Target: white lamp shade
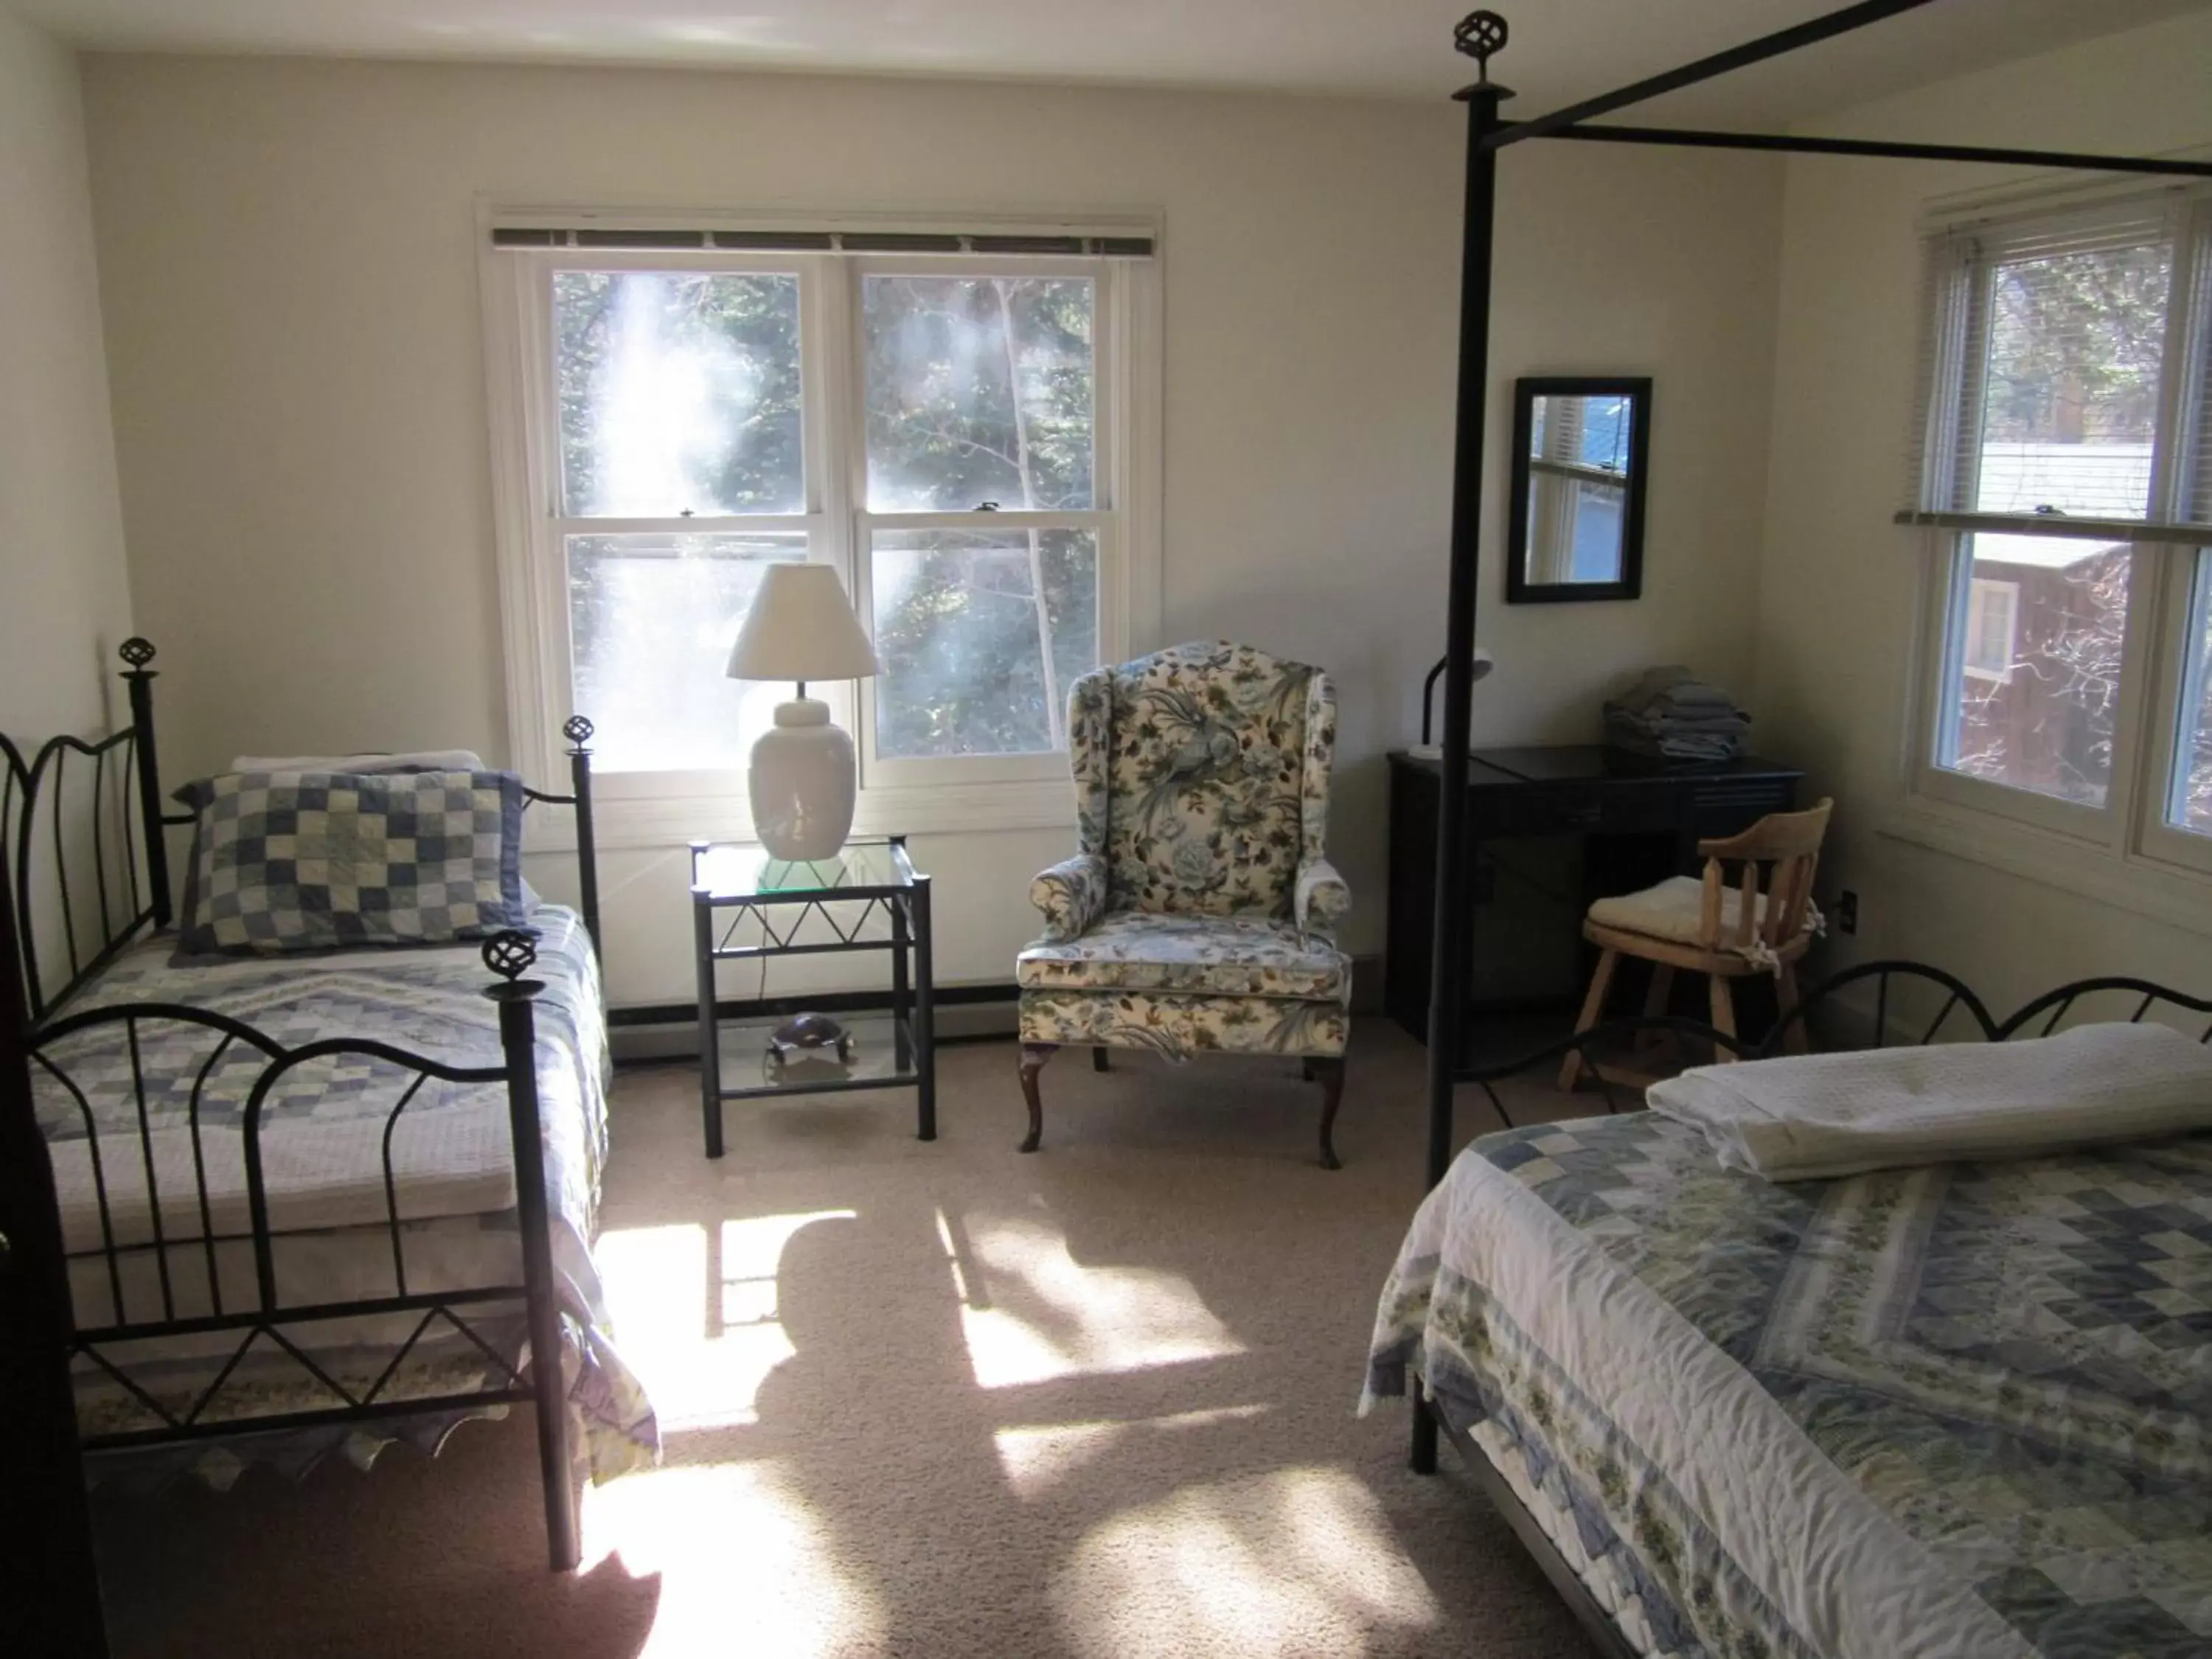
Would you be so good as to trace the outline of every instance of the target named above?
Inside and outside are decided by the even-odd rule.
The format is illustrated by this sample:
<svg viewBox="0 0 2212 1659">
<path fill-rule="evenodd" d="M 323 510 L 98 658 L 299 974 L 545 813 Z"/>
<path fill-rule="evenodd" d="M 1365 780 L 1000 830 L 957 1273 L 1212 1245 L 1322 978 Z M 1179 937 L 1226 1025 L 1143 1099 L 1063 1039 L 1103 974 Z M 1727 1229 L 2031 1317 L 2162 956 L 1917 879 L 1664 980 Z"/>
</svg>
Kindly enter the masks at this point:
<svg viewBox="0 0 2212 1659">
<path fill-rule="evenodd" d="M 726 673 L 732 678 L 774 681 L 836 681 L 877 674 L 878 660 L 834 568 L 823 564 L 788 562 L 769 564 L 731 653 Z"/>
</svg>

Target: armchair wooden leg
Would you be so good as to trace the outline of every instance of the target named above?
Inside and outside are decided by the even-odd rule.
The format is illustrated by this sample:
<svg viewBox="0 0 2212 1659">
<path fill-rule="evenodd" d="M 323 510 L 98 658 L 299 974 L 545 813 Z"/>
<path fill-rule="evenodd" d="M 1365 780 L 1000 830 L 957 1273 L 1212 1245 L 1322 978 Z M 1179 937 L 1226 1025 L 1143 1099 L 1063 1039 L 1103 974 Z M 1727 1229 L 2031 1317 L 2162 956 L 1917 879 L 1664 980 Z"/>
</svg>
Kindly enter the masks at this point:
<svg viewBox="0 0 2212 1659">
<path fill-rule="evenodd" d="M 1653 963 L 1644 1006 L 1644 1013 L 1648 1017 L 1664 1017 L 1669 1010 L 1675 969 L 1670 964 Z M 1655 1051 L 1666 1046 L 1668 1034 L 1651 1031 L 1638 1037 L 1638 1047 L 1647 1051 Z"/>
<path fill-rule="evenodd" d="M 1310 1058 L 1305 1063 L 1310 1074 L 1320 1079 L 1323 1089 L 1323 1103 L 1319 1136 L 1320 1164 L 1325 1170 L 1336 1170 L 1342 1167 L 1333 1145 L 1333 1127 L 1341 1101 L 1345 1079 L 1345 1060 L 1340 1056 Z"/>
<path fill-rule="evenodd" d="M 1092 1066 L 1094 1072 L 1103 1073 L 1109 1072 L 1109 1051 L 1104 1045 L 1096 1045 L 1091 1049 Z"/>
<path fill-rule="evenodd" d="M 1799 1007 L 1799 990 L 1794 963 L 1784 963 L 1778 974 L 1778 1002 L 1779 1017 L 1790 1023 L 1784 1036 L 1784 1051 L 1796 1055 L 1809 1053 L 1809 1034 L 1804 1019 L 1792 1018 Z"/>
<path fill-rule="evenodd" d="M 1620 960 L 1620 952 L 1607 948 L 1601 952 L 1575 1028 L 1577 1035 L 1589 1030 L 1601 1022 L 1611 982 Z M 1564 1092 L 1574 1092 L 1585 1062 L 1580 1049 L 1571 1049 L 1562 1062 L 1558 1087 Z"/>
<path fill-rule="evenodd" d="M 1727 977 L 1716 974 L 1709 976 L 1711 1023 L 1715 1030 L 1729 1037 L 1737 1036 L 1731 984 Z M 1716 1045 L 1715 1063 L 1729 1063 L 1740 1058 L 1735 1051 Z"/>
<path fill-rule="evenodd" d="M 1041 1142 L 1042 1115 L 1038 1074 L 1058 1050 L 1057 1044 L 1023 1042 L 1020 1046 L 1019 1076 L 1029 1116 L 1029 1132 L 1017 1150 L 1027 1154 L 1036 1151 Z"/>
</svg>

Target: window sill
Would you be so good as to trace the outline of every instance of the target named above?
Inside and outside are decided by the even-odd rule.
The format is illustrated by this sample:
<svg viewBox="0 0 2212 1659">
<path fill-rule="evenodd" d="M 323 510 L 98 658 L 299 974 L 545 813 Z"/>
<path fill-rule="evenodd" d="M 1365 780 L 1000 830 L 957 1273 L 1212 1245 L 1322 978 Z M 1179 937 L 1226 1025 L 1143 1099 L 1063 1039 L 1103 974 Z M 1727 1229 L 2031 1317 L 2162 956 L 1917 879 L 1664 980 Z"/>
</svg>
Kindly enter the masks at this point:
<svg viewBox="0 0 2212 1659">
<path fill-rule="evenodd" d="M 2102 845 L 1990 813 L 1911 793 L 1891 806 L 1876 827 L 1882 836 L 1961 859 L 2195 933 L 2212 934 L 2212 877 L 2136 854 L 2116 853 Z"/>
<path fill-rule="evenodd" d="M 1048 781 L 940 785 L 926 787 L 863 789 L 857 805 L 853 832 L 856 836 L 905 835 L 1059 830 L 1073 837 L 1075 822 L 1072 785 L 1065 778 Z M 627 798 L 602 790 L 594 799 L 595 838 L 599 852 L 683 848 L 693 840 L 745 841 L 753 837 L 750 812 L 742 792 Z M 533 823 L 532 852 L 574 851 L 572 815 L 561 810 L 544 823 Z"/>
</svg>

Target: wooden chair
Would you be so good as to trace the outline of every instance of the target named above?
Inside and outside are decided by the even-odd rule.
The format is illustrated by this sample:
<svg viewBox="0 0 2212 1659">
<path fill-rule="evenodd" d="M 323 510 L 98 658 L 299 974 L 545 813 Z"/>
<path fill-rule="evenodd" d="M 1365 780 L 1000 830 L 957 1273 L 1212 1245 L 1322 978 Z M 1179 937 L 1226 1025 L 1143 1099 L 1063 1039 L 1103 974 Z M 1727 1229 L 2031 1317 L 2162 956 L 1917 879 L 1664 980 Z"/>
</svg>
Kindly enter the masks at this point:
<svg viewBox="0 0 2212 1659">
<path fill-rule="evenodd" d="M 1576 1027 L 1577 1034 L 1598 1025 L 1620 958 L 1628 955 L 1655 964 L 1645 1012 L 1664 1012 L 1676 969 L 1709 976 L 1711 1024 L 1724 1035 L 1736 1035 L 1731 981 L 1760 973 L 1776 975 L 1779 1013 L 1785 1018 L 1798 1003 L 1796 964 L 1817 935 L 1817 915 L 1810 899 L 1820 850 L 1833 805 L 1825 799 L 1810 811 L 1770 815 L 1736 836 L 1701 842 L 1698 849 L 1706 860 L 1701 879 L 1679 876 L 1635 894 L 1595 902 L 1588 913 L 1583 933 L 1601 953 Z M 1580 1051 L 1571 1051 L 1563 1063 L 1559 1086 L 1568 1092 L 1576 1087 L 1586 1061 Z M 1791 1052 L 1803 1052 L 1806 1036 L 1801 1021 L 1792 1024 L 1787 1041 Z M 1725 866 L 1741 863 L 1741 877 L 1731 884 Z M 1772 873 L 1761 891 L 1760 866 L 1771 866 Z M 1716 1058 L 1725 1062 L 1736 1057 L 1723 1050 Z"/>
</svg>

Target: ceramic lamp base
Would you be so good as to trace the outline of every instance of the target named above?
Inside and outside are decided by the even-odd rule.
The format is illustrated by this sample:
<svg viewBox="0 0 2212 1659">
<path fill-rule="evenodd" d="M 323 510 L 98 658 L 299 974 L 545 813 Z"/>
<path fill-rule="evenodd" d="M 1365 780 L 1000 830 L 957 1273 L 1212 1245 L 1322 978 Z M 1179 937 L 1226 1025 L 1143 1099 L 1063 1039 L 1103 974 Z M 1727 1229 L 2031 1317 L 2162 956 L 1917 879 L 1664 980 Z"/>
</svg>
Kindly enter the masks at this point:
<svg viewBox="0 0 2212 1659">
<path fill-rule="evenodd" d="M 828 859 L 841 850 L 851 829 L 856 799 L 856 757 L 850 736 L 832 723 L 828 704 L 805 697 L 779 704 L 773 727 L 757 740 L 751 753 L 749 793 L 756 837 L 773 858 L 797 861 Z"/>
</svg>

